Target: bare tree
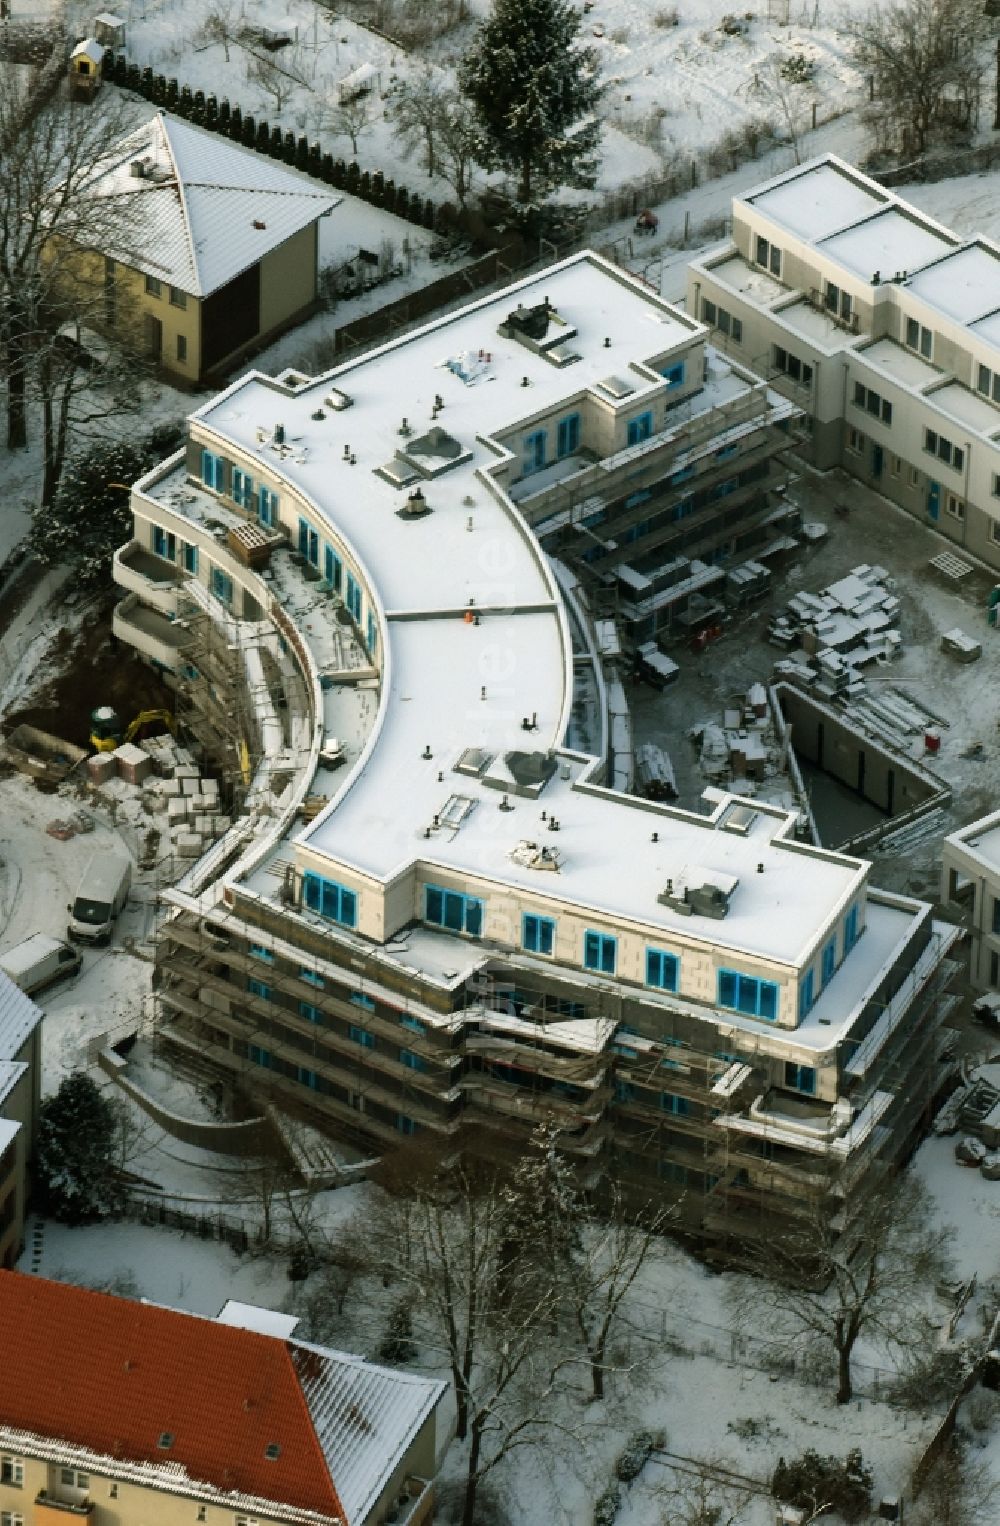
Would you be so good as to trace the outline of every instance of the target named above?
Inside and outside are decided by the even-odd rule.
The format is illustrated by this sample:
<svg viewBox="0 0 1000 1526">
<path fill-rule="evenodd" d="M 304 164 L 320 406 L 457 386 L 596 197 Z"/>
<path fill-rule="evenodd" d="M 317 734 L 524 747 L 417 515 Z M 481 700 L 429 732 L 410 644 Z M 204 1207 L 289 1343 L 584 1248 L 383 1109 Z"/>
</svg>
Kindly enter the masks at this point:
<svg viewBox="0 0 1000 1526">
<path fill-rule="evenodd" d="M 796 165 L 801 162 L 801 139 L 810 126 L 812 105 L 814 94 L 807 79 L 796 75 L 790 67 L 791 60 L 776 54 L 763 62 L 754 77 L 752 93 L 774 105 L 779 112 Z"/>
<path fill-rule="evenodd" d="M 139 239 L 128 198 L 96 194 L 115 144 L 133 123 L 129 105 L 123 98 L 107 95 L 88 105 L 71 101 L 59 89 L 63 66 L 59 57 L 57 80 L 51 63 L 38 70 L 0 70 L 0 365 L 0 376 L 6 391 L 8 449 L 26 445 L 31 397 L 40 397 L 45 431 L 44 498 L 51 499 L 74 426 L 73 400 L 83 389 L 77 372 L 88 365 L 84 347 L 59 344 L 59 329 L 65 324 L 103 328 L 106 315 L 104 253 L 127 260 Z M 118 407 L 113 381 L 102 408 L 105 418 Z M 100 378 L 94 376 L 89 392 L 100 393 Z"/>
<path fill-rule="evenodd" d="M 605 1395 L 605 1378 L 612 1366 L 609 1355 L 613 1335 L 626 1312 L 627 1297 L 670 1217 L 665 1210 L 649 1208 L 640 1221 L 627 1206 L 617 1188 L 609 1185 L 598 1213 L 592 1213 L 580 1240 L 564 1290 L 574 1324 L 589 1365 L 593 1400 L 602 1400 Z"/>
<path fill-rule="evenodd" d="M 212 6 L 195 35 L 196 40 L 208 45 L 222 43 L 226 63 L 230 63 L 230 45 L 237 38 L 238 27 L 234 18 L 238 15 L 235 0 L 213 0 Z"/>
<path fill-rule="evenodd" d="M 282 50 L 279 61 L 277 56 L 248 51 L 246 70 L 247 79 L 263 90 L 273 100 L 275 115 L 280 116 L 293 90 L 303 88 L 310 91 L 314 88 L 315 64 L 300 46 Z"/>
<path fill-rule="evenodd" d="M 380 1217 L 379 1235 L 408 1290 L 423 1349 L 437 1350 L 450 1367 L 456 1398 L 458 1438 L 467 1443 L 462 1526 L 473 1526 L 479 1489 L 492 1472 L 517 1449 L 536 1443 L 544 1431 L 556 1425 L 556 1396 L 567 1386 L 565 1375 L 575 1359 L 548 1338 L 559 1299 L 549 1280 L 522 1266 L 512 1212 L 523 1200 L 499 1151 L 489 1158 L 478 1141 L 475 1149 L 461 1148 L 447 1156 L 432 1149 L 386 1165 L 381 1180 L 391 1188 Z"/>
<path fill-rule="evenodd" d="M 670 1467 L 665 1482 L 655 1488 L 656 1498 L 662 1502 L 660 1520 L 663 1526 L 739 1526 L 746 1521 L 755 1494 L 734 1477 L 729 1482 L 726 1477 L 727 1469 L 707 1461 L 700 1468 Z"/>
<path fill-rule="evenodd" d="M 370 129 L 373 119 L 373 113 L 370 92 L 363 92 L 333 102 L 327 107 L 326 122 L 329 131 L 338 137 L 347 137 L 351 143 L 352 155 L 356 157 L 358 152 L 358 143 L 362 134 Z"/>
<path fill-rule="evenodd" d="M 872 81 L 878 105 L 869 116 L 878 136 L 895 135 L 895 151 L 924 153 L 933 130 L 949 126 L 974 126 L 983 66 L 982 47 L 990 33 L 981 0 L 877 0 L 866 13 L 845 22 L 856 65 Z"/>
<path fill-rule="evenodd" d="M 423 143 L 426 171 L 432 178 L 437 172 L 436 146 L 441 122 L 446 86 L 428 66 L 413 80 L 405 81 L 399 86 L 391 108 L 391 118 L 403 147 L 411 148 L 418 143 Z"/>
<path fill-rule="evenodd" d="M 471 187 L 473 170 L 480 163 L 481 136 L 463 98 L 456 90 L 445 93 L 440 102 L 441 117 L 438 128 L 439 155 L 438 160 L 438 173 L 454 190 L 460 205 L 464 206 Z"/>
<path fill-rule="evenodd" d="M 918 1181 L 906 1176 L 869 1184 L 832 1183 L 831 1195 L 818 1195 L 801 1218 L 785 1229 L 777 1225 L 761 1244 L 757 1265 L 761 1277 L 745 1283 L 736 1297 L 736 1316 L 749 1328 L 759 1331 L 764 1323 L 772 1340 L 795 1346 L 805 1342 L 835 1358 L 838 1404 L 852 1399 L 852 1355 L 861 1334 L 895 1351 L 910 1349 L 927 1338 L 928 1322 L 923 1312 L 929 1288 L 946 1272 L 948 1231 L 933 1226 L 925 1195 Z"/>
</svg>

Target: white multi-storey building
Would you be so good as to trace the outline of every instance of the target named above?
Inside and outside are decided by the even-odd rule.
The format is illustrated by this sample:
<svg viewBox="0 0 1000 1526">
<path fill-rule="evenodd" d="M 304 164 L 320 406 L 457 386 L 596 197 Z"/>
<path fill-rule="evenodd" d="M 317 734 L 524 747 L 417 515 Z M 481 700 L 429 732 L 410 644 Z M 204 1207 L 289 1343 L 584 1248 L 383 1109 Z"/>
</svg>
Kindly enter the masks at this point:
<svg viewBox="0 0 1000 1526">
<path fill-rule="evenodd" d="M 422 1129 L 445 1136 L 472 1124 L 522 1138 L 538 1119 L 556 1118 L 566 1150 L 611 1168 L 639 1192 L 681 1195 L 693 1231 L 724 1251 L 834 1178 L 839 1185 L 903 1154 L 937 1090 L 952 929 L 934 923 L 930 906 L 872 889 L 867 863 L 798 842 L 795 813 L 718 794 L 704 815 L 652 803 L 609 788 L 607 694 L 580 585 L 544 553 L 532 525 L 550 525 L 574 476 L 586 478 L 585 517 L 603 515 L 603 556 L 638 485 L 655 503 L 737 474 L 792 409 L 769 388 L 706 349 L 706 330 L 597 257 L 584 254 L 319 378 L 247 376 L 191 416 L 187 448 L 134 486 L 134 540 L 118 554 L 116 632 L 173 676 L 180 709 L 208 751 L 235 770 L 243 810 L 235 827 L 166 897 L 172 909 L 159 937 L 157 978 L 164 1035 L 238 1081 L 382 1147 Z"/>
<path fill-rule="evenodd" d="M 812 456 L 820 468 L 838 464 L 994 567 L 1000 567 L 1000 245 L 983 237 L 964 239 L 831 154 L 776 177 L 733 201 L 731 241 L 690 263 L 687 308 L 711 327 L 713 341 L 757 370 L 799 404 L 806 415 Z"/>
<path fill-rule="evenodd" d="M 942 847 L 941 902 L 960 912 L 970 937 L 969 965 L 972 984 L 980 989 L 1000 990 L 1000 812 L 995 812 L 964 827 L 945 838 Z"/>
</svg>

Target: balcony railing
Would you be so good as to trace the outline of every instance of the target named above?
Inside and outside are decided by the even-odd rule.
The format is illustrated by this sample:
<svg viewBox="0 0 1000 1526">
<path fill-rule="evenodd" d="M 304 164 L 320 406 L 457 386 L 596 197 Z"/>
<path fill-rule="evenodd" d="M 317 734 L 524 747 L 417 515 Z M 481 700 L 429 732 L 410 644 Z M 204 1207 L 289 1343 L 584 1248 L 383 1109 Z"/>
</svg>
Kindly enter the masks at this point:
<svg viewBox="0 0 1000 1526">
<path fill-rule="evenodd" d="M 81 1517 L 91 1516 L 94 1510 L 94 1502 L 86 1497 L 76 1500 L 67 1499 L 56 1496 L 43 1489 L 39 1491 L 35 1499 L 34 1519 L 38 1526 L 47 1521 L 49 1511 Z"/>
<path fill-rule="evenodd" d="M 114 581 L 123 588 L 138 595 L 143 602 L 166 614 L 177 614 L 177 592 L 184 575 L 174 564 L 164 558 L 155 555 L 134 539 L 114 552 L 113 565 Z"/>
<path fill-rule="evenodd" d="M 159 610 L 149 607 L 133 591 L 115 607 L 113 614 L 113 633 L 118 638 L 172 672 L 180 667 L 180 651 L 191 639 L 190 632 L 179 624 L 172 622 Z"/>
</svg>

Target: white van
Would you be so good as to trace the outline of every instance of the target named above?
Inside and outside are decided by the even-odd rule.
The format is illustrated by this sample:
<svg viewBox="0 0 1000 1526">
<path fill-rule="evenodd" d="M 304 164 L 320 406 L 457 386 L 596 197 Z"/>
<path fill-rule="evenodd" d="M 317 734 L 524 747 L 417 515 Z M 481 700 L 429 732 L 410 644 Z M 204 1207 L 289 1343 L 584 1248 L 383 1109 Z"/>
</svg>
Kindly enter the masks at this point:
<svg viewBox="0 0 1000 1526">
<path fill-rule="evenodd" d="M 110 941 L 114 921 L 126 903 L 131 883 L 131 860 L 113 852 L 104 851 L 95 853 L 82 877 L 76 898 L 67 908 L 71 915 L 67 933 L 70 939 L 103 944 Z"/>
<path fill-rule="evenodd" d="M 62 978 L 79 972 L 83 956 L 66 943 L 42 933 L 37 933 L 0 956 L 0 969 L 24 992 L 29 995 L 41 990 Z"/>
</svg>

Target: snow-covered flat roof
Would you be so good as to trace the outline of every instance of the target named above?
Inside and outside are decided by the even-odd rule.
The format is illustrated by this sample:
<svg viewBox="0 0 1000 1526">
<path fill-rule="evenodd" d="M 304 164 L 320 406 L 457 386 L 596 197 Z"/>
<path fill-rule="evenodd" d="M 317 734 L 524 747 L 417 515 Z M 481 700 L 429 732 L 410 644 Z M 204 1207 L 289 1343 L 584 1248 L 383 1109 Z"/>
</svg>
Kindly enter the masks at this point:
<svg viewBox="0 0 1000 1526">
<path fill-rule="evenodd" d="M 826 238 L 819 246 L 824 254 L 828 255 L 868 282 L 877 273 L 886 281 L 900 271 L 911 271 L 954 248 L 954 242 L 925 224 L 917 214 L 891 206 L 862 223 Z"/>
<path fill-rule="evenodd" d="M 825 155 L 752 189 L 734 203 L 764 214 L 790 235 L 802 239 L 855 276 L 869 283 L 877 274 L 883 287 L 905 271 L 907 279 L 897 290 L 911 292 L 940 314 L 1000 349 L 1000 245 L 985 236 L 965 240 L 833 155 Z"/>
<path fill-rule="evenodd" d="M 1000 253 L 978 243 L 960 249 L 910 276 L 908 284 L 910 290 L 962 324 L 974 322 L 995 306 L 1000 289 Z"/>
<path fill-rule="evenodd" d="M 970 325 L 970 332 L 1000 348 L 1000 308 L 998 310 Z"/>
<path fill-rule="evenodd" d="M 970 824 L 944 839 L 947 843 L 963 850 L 981 861 L 985 866 L 994 871 L 1000 870 L 1000 812 L 995 812 Z"/>
<path fill-rule="evenodd" d="M 750 296 L 758 302 L 768 303 L 785 294 L 787 290 L 779 281 L 765 271 L 747 262 L 741 254 L 735 253 L 729 257 L 710 265 L 711 275 L 742 294 Z"/>
<path fill-rule="evenodd" d="M 573 407 L 612 377 L 627 388 L 621 408 L 638 411 L 666 398 L 662 381 L 641 368 L 702 340 L 706 330 L 597 256 L 584 253 L 290 393 L 257 374 L 244 379 L 194 414 L 194 422 L 254 461 L 261 480 L 292 485 L 312 506 L 311 515 L 356 554 L 379 609 L 384 667 L 378 714 L 357 765 L 334 778 L 331 803 L 293 837 L 302 850 L 386 884 L 417 863 L 430 881 L 436 866 L 468 881 L 483 879 L 524 897 L 542 896 L 719 947 L 795 965 L 866 880 L 867 864 L 792 844 L 794 813 L 759 809 L 746 836 L 722 829 L 725 803 L 709 819 L 593 787 L 594 759 L 562 751 L 573 700 L 573 655 L 562 595 L 535 538 L 492 474 L 506 460 L 493 441 L 511 438 L 519 475 L 520 438 L 536 418 Z M 399 518 L 407 493 L 379 472 L 435 422 L 455 445 L 454 465 L 420 484 L 430 513 L 421 520 Z M 755 425 L 783 400 L 712 355 L 705 388 L 665 413 L 665 433 L 706 409 L 760 398 Z M 518 302 L 530 307 L 548 298 L 578 359 L 560 367 L 497 329 Z M 696 873 L 737 881 L 725 918 L 683 917 L 657 901 L 668 881 Z M 519 752 L 555 757 L 555 770 L 536 800 L 517 794 L 504 756 Z M 468 749 L 480 749 L 498 786 L 454 766 Z M 249 888 L 273 896 L 280 881 L 261 863 L 250 871 Z M 455 973 L 455 940 L 441 937 L 441 976 Z M 545 870 L 532 866 L 527 842 L 547 850 Z M 428 950 L 407 949 L 404 959 L 421 968 Z M 328 402 L 334 390 L 351 401 L 342 411 Z M 284 430 L 284 454 L 272 442 L 277 425 Z"/>
<path fill-rule="evenodd" d="M 217 1318 L 220 1323 L 283 1339 L 289 1338 L 300 1321 L 297 1316 L 234 1300 L 227 1300 Z"/>
<path fill-rule="evenodd" d="M 920 389 L 939 378 L 941 373 L 935 366 L 889 337 L 884 337 L 857 350 L 858 358 L 876 365 L 889 376 L 911 388 Z"/>
<path fill-rule="evenodd" d="M 745 199 L 757 209 L 809 242 L 816 242 L 878 211 L 888 198 L 870 183 L 860 183 L 858 176 L 839 161 L 829 158 L 803 167 L 778 184 L 750 193 Z"/>
<path fill-rule="evenodd" d="M 835 322 L 827 312 L 804 300 L 800 300 L 784 306 L 772 314 L 776 319 L 815 344 L 831 350 L 841 349 L 853 339 L 846 329 Z"/>
<path fill-rule="evenodd" d="M 988 437 L 1000 432 L 1000 409 L 958 382 L 951 382 L 926 394 L 928 401 L 952 418 L 973 430 Z"/>
</svg>

